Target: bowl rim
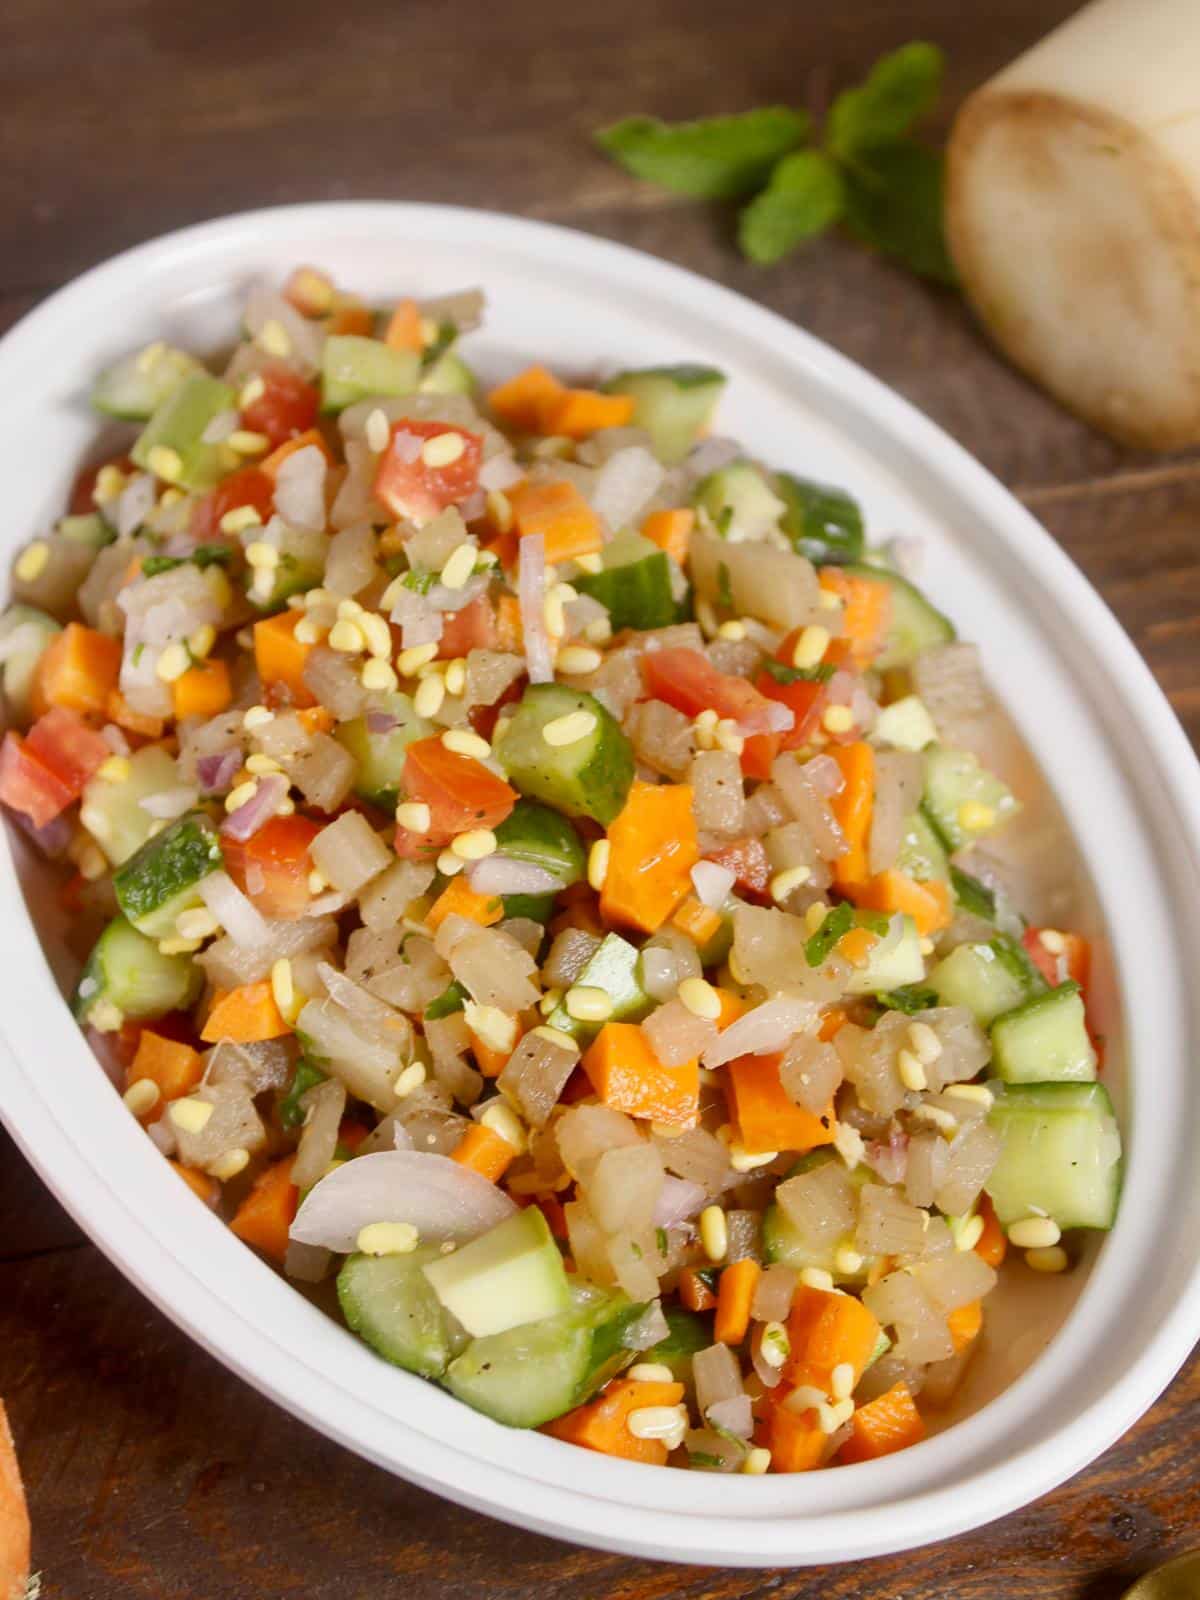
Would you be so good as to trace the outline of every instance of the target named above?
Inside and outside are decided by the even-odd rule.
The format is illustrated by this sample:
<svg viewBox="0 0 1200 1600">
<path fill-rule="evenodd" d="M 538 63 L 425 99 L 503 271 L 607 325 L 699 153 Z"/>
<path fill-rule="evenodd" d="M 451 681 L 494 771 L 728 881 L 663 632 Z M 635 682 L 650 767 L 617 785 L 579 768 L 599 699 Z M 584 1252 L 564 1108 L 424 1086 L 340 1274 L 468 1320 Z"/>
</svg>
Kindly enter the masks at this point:
<svg viewBox="0 0 1200 1600">
<path fill-rule="evenodd" d="M 32 922 L 21 913 L 23 928 L 4 941 L 33 986 L 21 1016 L 1 1018 L 8 1071 L 0 1073 L 0 1113 L 32 1165 L 104 1252 L 162 1310 L 226 1365 L 322 1432 L 427 1489 L 539 1532 L 606 1549 L 672 1560 L 752 1566 L 801 1565 L 894 1552 L 970 1529 L 1027 1503 L 1072 1475 L 1114 1441 L 1156 1397 L 1187 1356 L 1200 1328 L 1200 1242 L 1187 1245 L 1174 1308 L 1104 1393 L 1046 1437 L 973 1470 L 966 1481 L 906 1494 L 904 1456 L 845 1469 L 836 1478 L 853 1476 L 863 1504 L 839 1507 L 801 1483 L 803 1514 L 789 1514 L 786 1500 L 764 1480 L 712 1479 L 666 1509 L 651 1505 L 650 1468 L 594 1457 L 550 1476 L 520 1473 L 377 1413 L 363 1398 L 280 1345 L 189 1263 L 178 1258 L 134 1210 L 79 1133 L 58 1122 L 44 1091 L 28 1068 L 44 995 L 32 981 L 42 956 Z M 974 507 L 1000 545 L 999 558 L 1045 591 L 1049 603 L 1071 614 L 1079 646 L 1095 659 L 1096 685 L 1137 713 L 1136 737 L 1153 768 L 1140 781 L 1142 810 L 1150 812 L 1149 777 L 1153 775 L 1156 849 L 1173 845 L 1173 864 L 1194 889 L 1200 881 L 1200 769 L 1183 732 L 1145 663 L 1095 590 L 1033 517 L 965 450 L 890 388 L 785 319 L 700 275 L 619 244 L 550 224 L 462 207 L 360 200 L 284 206 L 236 214 L 165 234 L 94 267 L 34 308 L 0 340 L 0 368 L 28 361 L 91 301 L 182 254 L 218 258 L 244 240 L 375 224 L 416 243 L 452 238 L 480 249 L 504 247 L 567 265 L 707 316 L 746 345 L 768 349 L 807 384 L 836 395 L 958 500 Z M 990 1406 L 912 1452 L 926 1458 L 944 1442 L 994 1414 L 996 1435 L 1047 1392 L 1030 1378 L 1047 1363 L 1044 1355 Z M 1175 900 L 1192 948 L 1200 950 L 1200 929 Z M 15 875 L 6 851 L 0 861 L 0 883 L 15 891 Z M 1200 1039 L 1192 1001 L 1188 1032 Z M 1200 1122 L 1193 1088 L 1188 1116 Z"/>
</svg>

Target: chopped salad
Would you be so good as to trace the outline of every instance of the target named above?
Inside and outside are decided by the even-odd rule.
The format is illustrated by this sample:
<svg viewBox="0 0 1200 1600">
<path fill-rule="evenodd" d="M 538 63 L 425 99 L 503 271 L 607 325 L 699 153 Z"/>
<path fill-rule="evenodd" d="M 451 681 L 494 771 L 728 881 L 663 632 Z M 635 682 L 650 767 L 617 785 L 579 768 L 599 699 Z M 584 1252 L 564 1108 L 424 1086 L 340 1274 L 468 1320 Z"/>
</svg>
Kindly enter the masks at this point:
<svg viewBox="0 0 1200 1600">
<path fill-rule="evenodd" d="M 633 1461 L 723 1472 L 790 1472 L 871 1459 L 915 1443 L 959 1387 L 1007 1273 L 1070 1271 L 1082 1229 L 1108 1229 L 1117 1207 L 1122 1151 L 1087 1002 L 1088 944 L 1077 932 L 1026 925 L 982 841 L 1021 822 L 1019 797 L 978 758 L 979 733 L 994 710 L 975 652 L 901 569 L 904 550 L 871 547 L 851 494 L 767 466 L 710 428 L 726 379 L 707 365 L 649 366 L 576 387 L 537 364 L 483 389 L 459 350 L 483 311 L 478 292 L 378 308 L 308 267 L 249 295 L 237 349 L 220 368 L 156 342 L 98 375 L 93 405 L 131 424 L 128 451 L 81 474 L 66 516 L 17 555 L 0 648 L 8 728 L 0 755 L 0 802 L 63 873 L 62 897 L 87 958 L 72 1004 L 93 1048 L 173 1171 L 249 1245 L 302 1286 L 333 1280 L 346 1325 L 375 1351 L 499 1421 Z"/>
</svg>

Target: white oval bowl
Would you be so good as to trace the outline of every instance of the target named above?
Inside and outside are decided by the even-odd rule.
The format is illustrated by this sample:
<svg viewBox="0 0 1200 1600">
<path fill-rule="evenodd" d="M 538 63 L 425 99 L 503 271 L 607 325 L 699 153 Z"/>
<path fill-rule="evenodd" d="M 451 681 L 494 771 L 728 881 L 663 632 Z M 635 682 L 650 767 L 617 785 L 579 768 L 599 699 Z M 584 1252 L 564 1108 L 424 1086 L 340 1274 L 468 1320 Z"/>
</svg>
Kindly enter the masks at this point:
<svg viewBox="0 0 1200 1600">
<path fill-rule="evenodd" d="M 1057 795 L 1093 883 L 1108 935 L 1105 962 L 1123 999 L 1124 1056 L 1136 1063 L 1133 1097 L 1114 1081 L 1126 1136 L 1126 1184 L 1120 1215 L 1064 1325 L 1017 1381 L 974 1415 L 899 1456 L 836 1471 L 755 1479 L 648 1469 L 496 1426 L 432 1386 L 389 1367 L 258 1260 L 179 1184 L 124 1109 L 78 1033 L 56 985 L 55 914 L 40 891 L 30 895 L 47 951 L 20 903 L 14 853 L 0 852 L 5 1003 L 1 1011 L 0 1114 L 36 1170 L 102 1250 L 167 1314 L 226 1365 L 313 1426 L 411 1482 L 533 1530 L 629 1554 L 726 1565 L 804 1565 L 875 1556 L 960 1533 L 1027 1503 L 1083 1467 L 1123 1432 L 1163 1389 L 1200 1334 L 1200 1016 L 1193 974 L 1200 969 L 1200 774 L 1182 731 L 1140 657 L 1088 582 L 1018 503 L 953 441 L 880 382 L 780 318 L 720 287 L 627 248 L 554 227 L 469 210 L 389 203 L 347 203 L 272 209 L 186 229 L 124 254 L 59 291 L 0 341 L 0 387 L 11 398 L 0 440 L 4 557 L 59 515 L 75 468 L 95 451 L 97 426 L 84 401 L 96 369 L 141 341 L 170 336 L 202 349 L 229 340 L 247 281 L 312 260 L 358 291 L 426 295 L 481 283 L 488 293 L 488 322 L 467 353 L 489 379 L 536 358 L 570 371 L 681 360 L 710 361 L 731 375 L 720 426 L 778 464 L 847 486 L 863 501 L 872 530 L 916 532 L 928 540 L 927 586 L 969 639 L 981 640 L 992 677 Z"/>
</svg>

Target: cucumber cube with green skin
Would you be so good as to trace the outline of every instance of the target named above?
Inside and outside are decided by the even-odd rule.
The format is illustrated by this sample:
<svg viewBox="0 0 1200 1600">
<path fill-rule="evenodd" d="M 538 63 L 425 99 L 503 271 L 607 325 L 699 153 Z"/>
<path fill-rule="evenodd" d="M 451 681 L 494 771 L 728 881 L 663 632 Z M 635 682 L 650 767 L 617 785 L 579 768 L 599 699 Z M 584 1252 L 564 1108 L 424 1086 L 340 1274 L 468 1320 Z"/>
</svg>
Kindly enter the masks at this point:
<svg viewBox="0 0 1200 1600">
<path fill-rule="evenodd" d="M 782 1264 L 801 1270 L 807 1267 L 828 1271 L 840 1283 L 860 1284 L 865 1283 L 876 1258 L 871 1257 L 864 1259 L 862 1266 L 852 1273 L 840 1272 L 836 1266 L 837 1244 L 824 1253 L 814 1251 L 805 1242 L 778 1201 L 772 1201 L 764 1211 L 761 1236 L 764 1259 L 771 1264 Z M 803 1157 L 786 1173 L 789 1179 L 810 1171 L 838 1158 L 829 1151 L 821 1148 Z M 859 1190 L 872 1180 L 872 1173 L 863 1163 L 847 1171 L 847 1177 L 854 1188 Z"/>
<path fill-rule="evenodd" d="M 324 572 L 330 541 L 323 532 L 288 528 L 285 532 L 279 548 L 279 558 L 275 566 L 269 569 L 246 567 L 247 597 L 259 612 L 268 613 L 281 609 L 291 595 L 305 592 L 320 585 Z M 258 587 L 258 574 L 268 569 L 272 580 L 270 589 L 263 593 Z"/>
<path fill-rule="evenodd" d="M 1019 960 L 1014 942 L 1001 936 L 987 943 L 961 944 L 954 949 L 930 971 L 927 981 L 943 1005 L 960 1005 L 969 1009 L 981 1026 L 986 1028 L 998 1017 L 1021 1005 L 1045 988 L 1032 965 Z"/>
<path fill-rule="evenodd" d="M 441 1258 L 439 1245 L 427 1245 L 411 1253 L 374 1257 L 355 1253 L 347 1258 L 337 1276 L 338 1299 L 348 1327 L 387 1361 L 428 1379 L 441 1378 L 453 1357 L 465 1347 L 466 1339 L 450 1320 L 422 1269 L 428 1264 Z"/>
<path fill-rule="evenodd" d="M 640 952 L 618 934 L 609 933 L 595 950 L 575 980 L 577 985 L 602 989 L 613 1004 L 609 1020 L 635 1022 L 647 1015 L 654 1003 L 640 980 Z M 571 1016 L 561 1002 L 546 1020 L 548 1025 L 576 1039 L 582 1047 L 598 1034 L 601 1023 L 585 1022 Z"/>
<path fill-rule="evenodd" d="M 989 1123 L 1003 1138 L 1000 1156 L 985 1186 L 1002 1227 L 1032 1215 L 1048 1215 L 1062 1230 L 1078 1227 L 1109 1229 L 1115 1218 L 1122 1176 L 1121 1141 L 1109 1094 L 1100 1083 L 1057 1082 L 1008 1086 L 988 1114 Z"/>
<path fill-rule="evenodd" d="M 664 1307 L 664 1314 L 669 1331 L 666 1337 L 648 1351 L 644 1358 L 648 1362 L 668 1366 L 677 1381 L 685 1381 L 690 1377 L 692 1356 L 713 1344 L 711 1323 L 692 1312 L 676 1307 Z"/>
<path fill-rule="evenodd" d="M 421 1268 L 441 1303 L 475 1339 L 479 1339 L 552 1317 L 571 1308 L 571 1298 L 562 1256 L 539 1207 L 531 1205 L 450 1254 Z"/>
<path fill-rule="evenodd" d="M 597 600 L 607 608 L 614 632 L 626 628 L 644 630 L 668 626 L 676 620 L 678 605 L 675 589 L 678 581 L 681 591 L 684 586 L 669 556 L 640 534 L 627 532 L 618 535 L 607 546 L 604 555 L 604 570 L 595 574 L 579 574 L 572 581 L 575 588 Z"/>
<path fill-rule="evenodd" d="M 787 509 L 784 502 L 775 494 L 763 473 L 749 462 L 737 461 L 710 474 L 701 481 L 694 493 L 694 504 L 706 513 L 714 527 L 731 542 L 760 540 L 770 531 L 779 527 L 781 518 Z"/>
<path fill-rule="evenodd" d="M 281 1126 L 290 1130 L 302 1126 L 305 1116 L 305 1109 L 301 1102 L 308 1091 L 327 1079 L 328 1075 L 306 1055 L 301 1055 L 297 1060 L 291 1083 L 278 1102 L 278 1113 Z"/>
<path fill-rule="evenodd" d="M 775 474 L 773 485 L 785 504 L 782 526 L 794 549 L 816 565 L 854 563 L 861 559 L 864 545 L 864 528 L 861 510 L 856 501 L 843 490 L 781 472 Z"/>
<path fill-rule="evenodd" d="M 879 671 L 908 666 L 922 651 L 955 640 L 956 632 L 952 623 L 930 603 L 916 586 L 889 568 L 867 564 L 850 564 L 845 567 L 847 573 L 885 583 L 891 592 L 891 619 L 885 645 L 872 663 Z"/>
<path fill-rule="evenodd" d="M 448 394 L 471 394 L 477 385 L 472 371 L 453 350 L 448 350 L 427 368 L 419 383 L 419 391 L 423 393 Z"/>
<path fill-rule="evenodd" d="M 173 757 L 159 745 L 148 745 L 129 756 L 129 775 L 119 783 L 96 776 L 89 780 L 83 792 L 79 819 L 113 865 L 119 866 L 130 859 L 149 838 L 155 819 L 140 804 L 144 798 L 176 788 L 180 783 L 179 770 Z"/>
<path fill-rule="evenodd" d="M 871 994 L 921 982 L 925 976 L 925 964 L 920 948 L 920 937 L 914 920 L 906 915 L 900 915 L 902 925 L 898 942 L 890 944 L 894 920 L 889 923 L 889 933 L 882 935 L 882 944 L 891 946 L 884 951 L 878 946 L 869 953 L 863 967 L 854 967 L 845 982 L 845 992 L 852 994 Z M 856 914 L 855 925 L 874 927 L 879 920 L 878 913 Z"/>
<path fill-rule="evenodd" d="M 511 860 L 539 867 L 554 876 L 563 888 L 582 880 L 586 869 L 586 853 L 577 831 L 561 813 L 536 801 L 521 798 L 507 818 L 493 829 L 497 842 L 497 853 Z M 528 898 L 541 900 L 542 896 L 521 897 L 511 896 L 505 899 Z"/>
<path fill-rule="evenodd" d="M 0 618 L 0 642 L 3 646 L 3 663 L 0 667 L 0 675 L 9 722 L 26 723 L 31 717 L 30 699 L 34 675 L 41 656 L 61 627 L 55 619 L 34 606 L 18 603 L 9 606 Z"/>
<path fill-rule="evenodd" d="M 986 920 L 995 921 L 997 914 L 996 893 L 980 880 L 952 865 L 950 869 L 950 881 L 956 903 L 963 911 Z"/>
<path fill-rule="evenodd" d="M 525 796 L 544 802 L 570 816 L 590 816 L 606 827 L 622 810 L 633 780 L 635 764 L 631 745 L 616 719 L 591 695 L 559 684 L 547 683 L 528 687 L 492 751 L 512 784 Z M 586 733 L 565 745 L 549 744 L 542 734 L 546 726 L 576 712 L 588 712 L 592 720 Z"/>
<path fill-rule="evenodd" d="M 133 461 L 141 468 L 168 480 L 171 484 L 188 491 L 201 492 L 211 488 L 238 463 L 226 444 L 205 442 L 204 435 L 211 422 L 222 413 L 237 409 L 235 389 L 201 371 L 189 376 L 158 405 L 130 451 Z M 178 460 L 178 467 L 165 472 L 159 451 L 171 452 Z"/>
<path fill-rule="evenodd" d="M 990 1029 L 994 1069 L 1000 1078 L 1009 1083 L 1066 1082 L 1090 1082 L 1096 1079 L 1097 1057 L 1087 1031 L 1083 998 L 1077 983 L 1068 982 L 996 1018 Z"/>
<path fill-rule="evenodd" d="M 682 364 L 621 372 L 605 385 L 607 392 L 632 396 L 636 404 L 630 425 L 643 429 L 649 434 L 656 455 L 667 465 L 674 465 L 683 459 L 709 425 L 726 382 L 726 376 L 716 369 L 700 365 Z"/>
<path fill-rule="evenodd" d="M 114 1009 L 122 1019 L 148 1020 L 191 1005 L 197 997 L 204 981 L 201 971 L 189 955 L 163 955 L 156 942 L 135 929 L 123 915 L 110 922 L 96 943 L 73 996 L 72 1007 L 77 1020 L 85 1024 L 99 1005 Z"/>
<path fill-rule="evenodd" d="M 187 353 L 160 342 L 128 355 L 104 370 L 97 379 L 91 393 L 91 405 L 103 414 L 127 420 L 144 421 L 189 377 L 203 370 L 200 363 Z"/>
<path fill-rule="evenodd" d="M 999 778 L 982 767 L 974 753 L 933 745 L 925 751 L 923 808 L 949 850 L 956 850 L 993 832 L 1014 816 L 1021 809 L 1013 794 Z M 968 814 L 969 827 L 964 820 L 964 808 L 979 806 L 991 812 L 991 819 L 978 826 Z"/>
<path fill-rule="evenodd" d="M 545 925 L 554 913 L 556 902 L 556 893 L 547 893 L 543 895 L 508 895 L 501 897 L 504 919 L 524 919 Z"/>
<path fill-rule="evenodd" d="M 935 725 L 923 701 L 916 694 L 910 694 L 884 707 L 878 715 L 872 734 L 873 739 L 896 748 L 918 752 L 935 742 L 937 737 Z"/>
<path fill-rule="evenodd" d="M 946 853 L 935 831 L 919 809 L 906 820 L 896 863 L 896 870 L 918 882 L 949 882 L 950 870 Z"/>
<path fill-rule="evenodd" d="M 415 352 L 393 349 L 382 341 L 359 335 L 335 335 L 327 338 L 323 348 L 321 374 L 322 410 L 327 413 L 338 412 L 359 401 L 376 396 L 389 397 L 416 393 L 421 375 L 421 359 Z"/>
<path fill-rule="evenodd" d="M 55 526 L 55 531 L 64 538 L 92 549 L 99 549 L 113 542 L 116 537 L 116 532 L 98 512 L 62 517 Z"/>
<path fill-rule="evenodd" d="M 398 801 L 404 764 L 409 745 L 434 733 L 433 724 L 416 714 L 411 697 L 401 693 L 379 694 L 372 702 L 372 709 L 394 719 L 396 725 L 385 732 L 372 732 L 366 715 L 338 724 L 334 736 L 356 761 L 355 791 L 364 799 L 386 811 L 394 811 Z"/>
<path fill-rule="evenodd" d="M 535 1428 L 580 1404 L 639 1356 L 622 1343 L 628 1331 L 645 1313 L 647 1306 L 631 1304 L 623 1294 L 603 1292 L 576 1282 L 571 1284 L 572 1307 L 562 1314 L 472 1341 L 449 1366 L 443 1383 L 460 1400 L 506 1426 Z"/>
<path fill-rule="evenodd" d="M 120 909 L 139 932 L 158 940 L 177 936 L 176 920 L 181 913 L 202 904 L 198 885 L 224 864 L 217 831 L 205 813 L 195 811 L 180 818 L 152 837 L 114 873 L 113 886 Z"/>
</svg>

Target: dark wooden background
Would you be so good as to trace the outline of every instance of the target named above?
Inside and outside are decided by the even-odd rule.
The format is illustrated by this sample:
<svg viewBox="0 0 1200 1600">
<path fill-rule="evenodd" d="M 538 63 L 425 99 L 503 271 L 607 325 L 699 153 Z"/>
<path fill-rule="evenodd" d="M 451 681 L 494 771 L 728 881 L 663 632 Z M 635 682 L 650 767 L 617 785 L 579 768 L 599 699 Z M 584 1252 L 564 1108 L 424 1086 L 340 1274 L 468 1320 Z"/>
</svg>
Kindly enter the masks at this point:
<svg viewBox="0 0 1200 1600">
<path fill-rule="evenodd" d="M 965 93 L 1076 8 L 1073 0 L 758 0 L 607 0 L 595 7 L 543 0 L 491 4 L 280 0 L 7 0 L 0 76 L 0 326 L 6 326 L 51 289 L 116 250 L 169 228 L 251 206 L 316 198 L 387 197 L 456 202 L 543 217 L 624 241 L 708 274 L 775 307 L 896 386 L 970 448 L 1036 512 L 1097 585 L 1143 651 L 1195 743 L 1200 722 L 1200 455 L 1150 458 L 1122 450 L 1075 421 L 1006 368 L 984 345 L 960 303 L 835 238 L 768 272 L 748 266 L 732 250 L 730 216 L 640 187 L 592 153 L 589 131 L 632 110 L 684 117 L 790 100 L 819 108 L 879 53 L 918 36 L 941 42 L 949 54 L 948 115 Z M 426 1597 L 521 1600 L 555 1584 L 580 1599 L 761 1596 L 925 1600 L 1108 1600 L 1144 1569 L 1200 1540 L 1200 1363 L 1194 1362 L 1136 1430 L 1091 1469 L 1042 1502 L 979 1533 L 905 1557 L 817 1571 L 752 1573 L 660 1566 L 577 1550 L 448 1506 L 359 1461 L 268 1404 L 199 1350 L 136 1294 L 72 1225 L 0 1133 L 0 1392 L 8 1401 L 26 1472 L 45 1594 L 67 1600 Z"/>
</svg>

